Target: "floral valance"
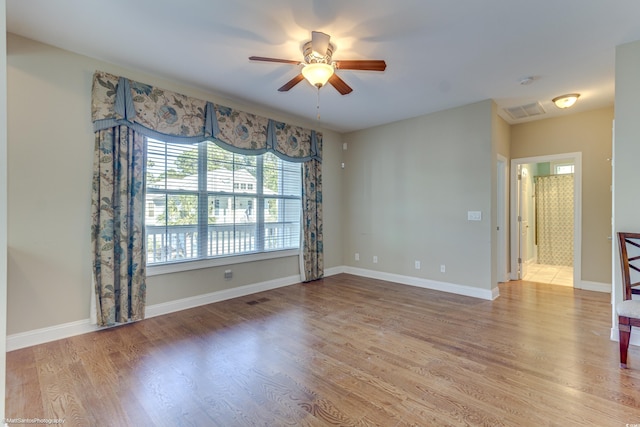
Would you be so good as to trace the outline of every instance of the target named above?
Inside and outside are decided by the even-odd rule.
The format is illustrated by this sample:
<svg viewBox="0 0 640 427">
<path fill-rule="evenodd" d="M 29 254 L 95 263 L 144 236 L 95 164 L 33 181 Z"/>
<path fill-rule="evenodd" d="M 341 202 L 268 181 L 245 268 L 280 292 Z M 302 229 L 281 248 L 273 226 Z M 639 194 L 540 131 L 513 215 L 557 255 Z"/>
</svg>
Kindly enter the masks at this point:
<svg viewBox="0 0 640 427">
<path fill-rule="evenodd" d="M 313 159 L 321 161 L 322 134 L 311 130 L 295 126 L 166 90 L 103 72 L 97 71 L 94 75 L 92 93 L 92 120 L 96 131 L 124 124 L 147 136 L 168 142 L 181 143 L 194 143 L 206 140 L 211 140 L 234 152 L 245 154 L 260 154 L 269 151 L 288 161 L 303 162 Z"/>
</svg>

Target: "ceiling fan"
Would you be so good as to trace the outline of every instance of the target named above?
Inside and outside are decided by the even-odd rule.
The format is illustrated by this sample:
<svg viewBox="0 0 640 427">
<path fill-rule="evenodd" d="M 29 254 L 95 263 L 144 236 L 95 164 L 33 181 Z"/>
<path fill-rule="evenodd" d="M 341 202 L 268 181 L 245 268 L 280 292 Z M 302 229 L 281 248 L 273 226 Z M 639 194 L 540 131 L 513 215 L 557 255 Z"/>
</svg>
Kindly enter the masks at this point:
<svg viewBox="0 0 640 427">
<path fill-rule="evenodd" d="M 312 39 L 303 46 L 304 61 L 289 60 L 283 59 L 254 56 L 249 57 L 250 60 L 291 64 L 304 66 L 300 73 L 277 90 L 283 92 L 288 91 L 304 79 L 319 89 L 328 82 L 342 95 L 349 94 L 353 89 L 343 80 L 335 74 L 335 70 L 356 70 L 383 71 L 387 68 L 384 60 L 332 60 L 332 56 L 335 46 L 331 44 L 329 35 L 318 31 L 312 31 Z"/>
</svg>

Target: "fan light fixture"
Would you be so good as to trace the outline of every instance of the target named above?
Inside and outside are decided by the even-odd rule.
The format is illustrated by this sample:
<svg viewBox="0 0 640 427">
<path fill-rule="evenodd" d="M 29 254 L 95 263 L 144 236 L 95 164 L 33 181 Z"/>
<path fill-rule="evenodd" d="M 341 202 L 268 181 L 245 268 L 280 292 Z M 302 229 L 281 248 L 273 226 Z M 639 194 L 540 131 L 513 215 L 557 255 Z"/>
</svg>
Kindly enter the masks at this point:
<svg viewBox="0 0 640 427">
<path fill-rule="evenodd" d="M 326 63 L 311 63 L 306 65 L 302 68 L 301 72 L 305 79 L 312 85 L 318 88 L 320 88 L 324 86 L 334 73 L 334 67 Z"/>
<path fill-rule="evenodd" d="M 328 83 L 332 86 L 342 95 L 346 95 L 354 91 L 347 83 L 340 78 L 338 70 L 361 70 L 383 72 L 386 68 L 386 62 L 382 60 L 373 60 L 369 59 L 359 60 L 333 60 L 332 57 L 335 47 L 330 41 L 330 35 L 317 31 L 311 31 L 311 40 L 305 43 L 302 48 L 304 61 L 256 56 L 251 56 L 248 60 L 287 64 L 302 66 L 302 71 L 277 90 L 281 92 L 287 92 L 305 79 L 318 90 Z"/>
<path fill-rule="evenodd" d="M 553 98 L 553 102 L 558 108 L 563 109 L 569 108 L 575 104 L 580 95 L 581 94 L 575 93 L 563 95 Z"/>
</svg>

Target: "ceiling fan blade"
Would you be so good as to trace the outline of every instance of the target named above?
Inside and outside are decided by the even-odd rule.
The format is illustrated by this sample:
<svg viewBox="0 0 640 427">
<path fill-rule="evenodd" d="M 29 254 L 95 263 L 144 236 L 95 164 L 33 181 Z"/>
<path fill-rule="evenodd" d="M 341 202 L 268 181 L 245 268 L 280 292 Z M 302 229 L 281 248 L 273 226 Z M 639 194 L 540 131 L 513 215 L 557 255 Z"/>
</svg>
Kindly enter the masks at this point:
<svg viewBox="0 0 640 427">
<path fill-rule="evenodd" d="M 299 74 L 284 85 L 278 89 L 278 91 L 283 92 L 290 90 L 292 88 L 304 79 L 304 77 L 301 73 Z"/>
<path fill-rule="evenodd" d="M 312 50 L 315 53 L 320 57 L 324 57 L 327 53 L 327 50 L 329 46 L 330 36 L 322 32 L 312 31 L 312 38 L 311 42 Z"/>
<path fill-rule="evenodd" d="M 362 70 L 379 71 L 384 71 L 386 68 L 386 64 L 384 60 L 338 60 L 334 62 L 336 69 Z"/>
<path fill-rule="evenodd" d="M 250 56 L 248 60 L 258 61 L 269 62 L 284 63 L 297 65 L 300 64 L 300 61 L 282 59 L 265 57 L 254 56 Z"/>
<path fill-rule="evenodd" d="M 353 90 L 350 86 L 334 73 L 329 79 L 328 81 L 341 95 L 345 95 L 351 93 Z"/>
</svg>

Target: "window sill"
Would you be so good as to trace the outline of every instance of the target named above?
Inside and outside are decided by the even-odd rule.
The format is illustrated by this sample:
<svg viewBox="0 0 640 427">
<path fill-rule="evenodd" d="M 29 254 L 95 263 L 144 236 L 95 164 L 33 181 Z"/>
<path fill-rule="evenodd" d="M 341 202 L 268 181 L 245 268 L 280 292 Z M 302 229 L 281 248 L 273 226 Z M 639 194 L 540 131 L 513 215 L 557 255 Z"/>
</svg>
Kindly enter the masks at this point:
<svg viewBox="0 0 640 427">
<path fill-rule="evenodd" d="M 264 260 L 296 256 L 300 255 L 300 249 L 285 250 L 241 255 L 230 256 L 191 261 L 176 262 L 152 266 L 147 266 L 147 277 L 159 275 L 206 268 L 237 264 Z"/>
</svg>

